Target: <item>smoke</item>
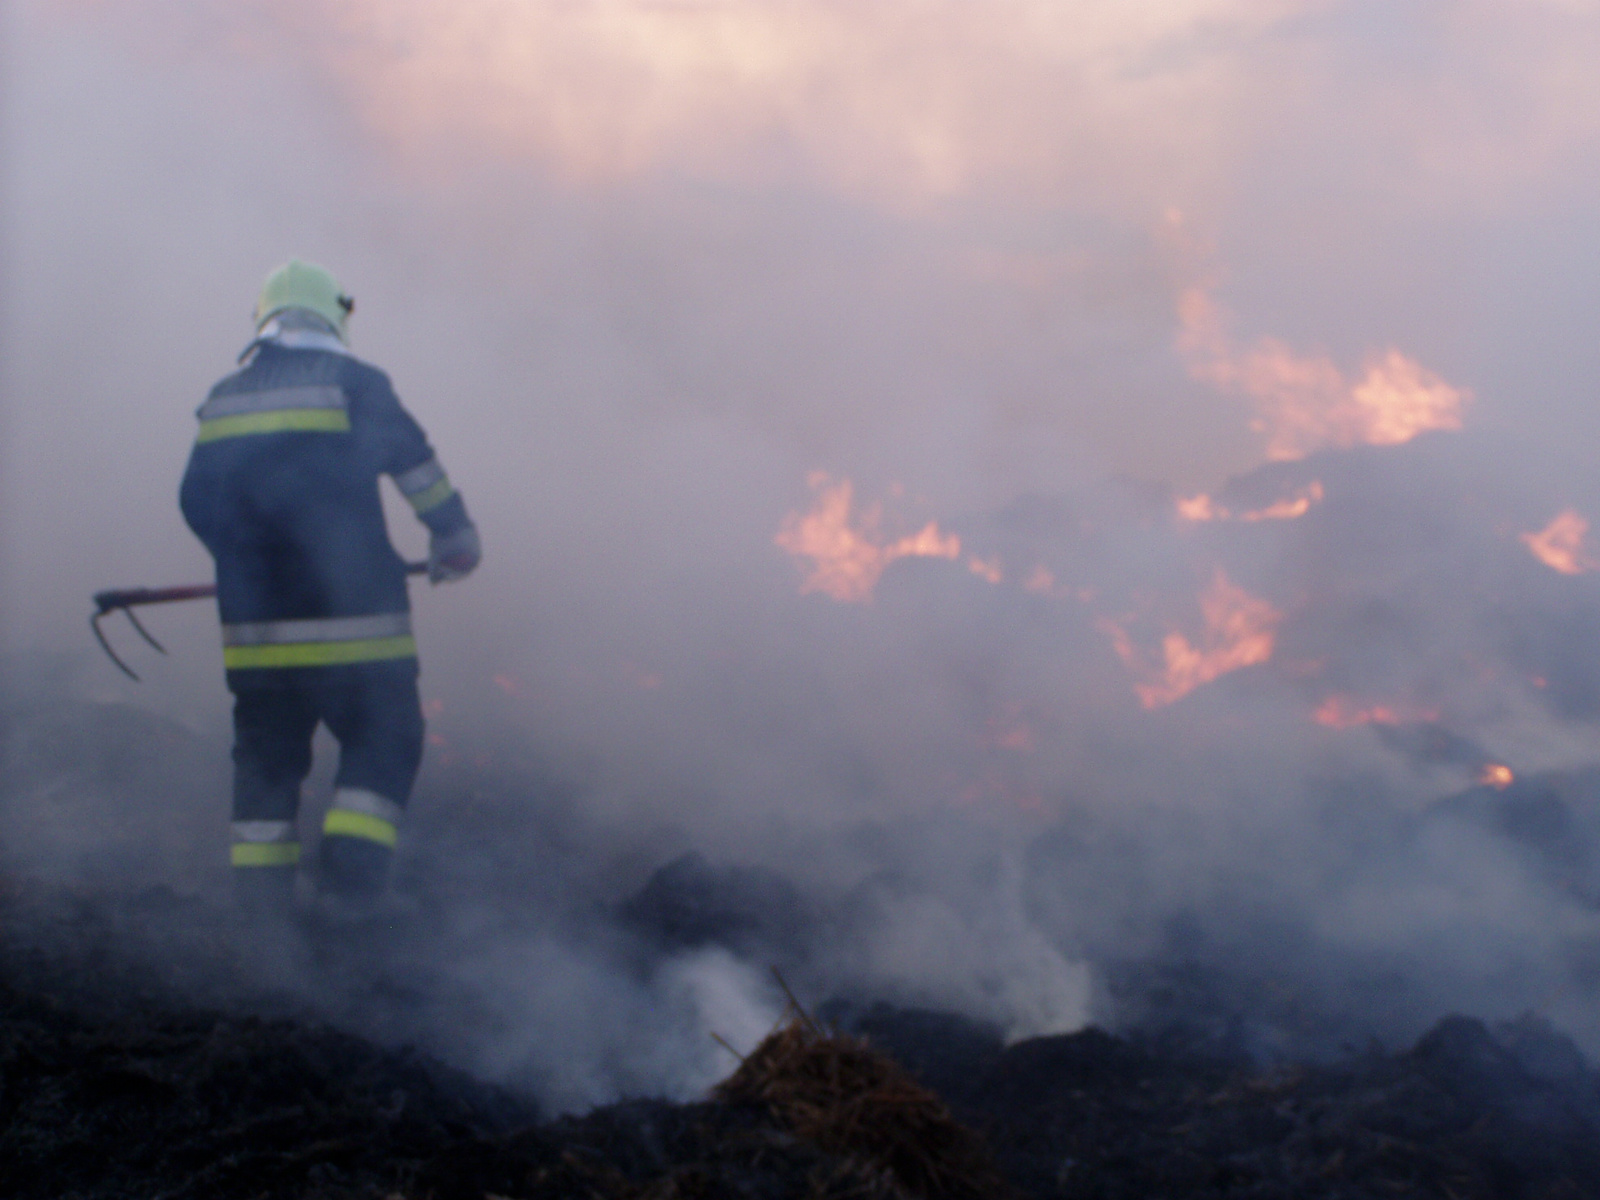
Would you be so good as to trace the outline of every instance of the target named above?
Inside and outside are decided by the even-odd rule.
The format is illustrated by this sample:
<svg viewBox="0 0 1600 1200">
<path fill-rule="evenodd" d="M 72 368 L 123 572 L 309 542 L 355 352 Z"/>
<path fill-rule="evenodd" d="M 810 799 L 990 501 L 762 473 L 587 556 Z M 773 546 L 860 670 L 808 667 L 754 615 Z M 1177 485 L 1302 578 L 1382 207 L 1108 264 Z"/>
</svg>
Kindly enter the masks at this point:
<svg viewBox="0 0 1600 1200">
<path fill-rule="evenodd" d="M 1077 5 L 900 3 L 174 4 L 16 0 L 4 9 L 2 638 L 10 662 L 0 815 L 6 870 L 79 881 L 221 891 L 227 708 L 212 613 L 198 605 L 150 614 L 173 658 L 143 653 L 138 689 L 96 658 L 82 622 L 94 589 L 204 579 L 210 564 L 175 512 L 194 408 L 244 343 L 257 281 L 290 254 L 327 263 L 358 299 L 353 348 L 391 374 L 480 521 L 487 559 L 470 582 L 415 593 L 432 743 L 408 825 L 403 886 L 432 922 L 409 954 L 429 1001 L 391 1016 L 397 1030 L 568 1108 L 642 1090 L 692 1094 L 728 1065 L 711 1032 L 742 1050 L 779 1011 L 768 961 L 813 1000 L 839 991 L 963 1009 L 1021 1036 L 1140 1016 L 1139 963 L 1199 961 L 1259 997 L 1294 993 L 1361 1029 L 1399 1037 L 1446 1009 L 1548 1012 L 1592 1048 L 1591 740 L 1600 706 L 1592 546 L 1593 378 L 1594 59 L 1600 16 L 1586 3 L 1372 5 L 1326 0 Z M 805 933 L 744 946 L 657 945 L 612 918 L 658 867 L 689 850 L 783 875 L 811 914 Z M 363 1011 L 303 962 L 302 993 L 365 1028 Z M 415 557 L 422 534 L 395 504 L 396 544 Z M 1566 815 L 1557 833 L 1529 834 L 1523 809 Z"/>
</svg>

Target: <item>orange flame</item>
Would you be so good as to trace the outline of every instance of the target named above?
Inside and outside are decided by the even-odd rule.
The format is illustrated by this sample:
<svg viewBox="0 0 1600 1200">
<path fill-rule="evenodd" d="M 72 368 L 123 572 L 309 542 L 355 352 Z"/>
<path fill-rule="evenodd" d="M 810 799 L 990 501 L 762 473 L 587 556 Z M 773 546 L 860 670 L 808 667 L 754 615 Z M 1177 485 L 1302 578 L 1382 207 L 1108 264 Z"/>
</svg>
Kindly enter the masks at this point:
<svg viewBox="0 0 1600 1200">
<path fill-rule="evenodd" d="M 1253 596 L 1231 583 L 1220 567 L 1198 601 L 1207 630 L 1199 645 L 1192 644 L 1184 634 L 1173 629 L 1163 639 L 1160 665 L 1152 664 L 1134 644 L 1124 628 L 1108 618 L 1098 623 L 1127 668 L 1141 678 L 1134 689 L 1144 707 L 1152 709 L 1173 703 L 1196 688 L 1230 672 L 1269 661 L 1274 651 L 1276 628 L 1283 616 L 1266 601 Z"/>
<path fill-rule="evenodd" d="M 1405 710 L 1381 704 L 1359 708 L 1349 696 L 1334 694 L 1326 698 L 1313 714 L 1313 719 L 1319 724 L 1330 728 L 1343 729 L 1365 725 L 1390 725 L 1437 721 L 1440 715 L 1437 710 Z"/>
<path fill-rule="evenodd" d="M 993 558 L 986 560 L 973 556 L 968 561 L 969 570 L 975 575 L 994 585 L 1000 584 L 1004 578 L 999 558 Z"/>
<path fill-rule="evenodd" d="M 1302 357 L 1278 339 L 1262 338 L 1248 351 L 1237 348 L 1227 333 L 1225 314 L 1203 285 L 1188 288 L 1179 298 L 1179 347 L 1188 362 L 1191 375 L 1225 391 L 1247 396 L 1256 402 L 1257 416 L 1250 427 L 1266 437 L 1268 458 L 1293 461 L 1323 446 L 1394 445 L 1403 443 L 1428 430 L 1459 430 L 1470 392 L 1455 388 L 1394 348 L 1368 360 L 1362 378 L 1352 382 L 1328 357 Z"/>
<path fill-rule="evenodd" d="M 1498 790 L 1503 790 L 1511 785 L 1515 780 L 1514 774 L 1508 766 L 1496 763 L 1490 763 L 1483 767 L 1476 780 L 1478 784 L 1492 787 Z"/>
<path fill-rule="evenodd" d="M 1572 508 L 1559 513 L 1543 530 L 1533 533 L 1524 533 L 1519 536 L 1534 556 L 1545 565 L 1562 574 L 1577 575 L 1600 568 L 1600 562 L 1584 545 L 1588 529 L 1588 521 Z"/>
<path fill-rule="evenodd" d="M 1237 520 L 1245 522 L 1294 519 L 1303 516 L 1314 504 L 1322 502 L 1324 491 L 1321 481 L 1314 481 L 1293 496 L 1275 502 L 1265 508 L 1234 514 L 1227 508 L 1215 504 L 1208 495 L 1202 493 L 1190 498 L 1179 498 L 1175 504 L 1180 519 L 1195 522 Z"/>
<path fill-rule="evenodd" d="M 820 591 L 839 601 L 869 601 L 882 571 L 896 558 L 921 556 L 954 559 L 960 556 L 960 537 L 942 533 L 932 520 L 918 533 L 885 544 L 878 535 L 881 507 L 873 504 L 860 513 L 859 527 L 852 524 L 853 484 L 846 478 L 835 483 L 824 471 L 810 473 L 807 482 L 819 495 L 810 513 L 789 513 L 774 540 L 776 545 L 796 557 L 811 558 L 812 566 L 801 586 L 802 593 Z"/>
<path fill-rule="evenodd" d="M 1176 503 L 1177 511 L 1181 519 L 1197 522 L 1201 522 L 1227 518 L 1227 510 L 1217 508 L 1207 494 L 1201 493 L 1191 498 L 1179 498 Z"/>
</svg>

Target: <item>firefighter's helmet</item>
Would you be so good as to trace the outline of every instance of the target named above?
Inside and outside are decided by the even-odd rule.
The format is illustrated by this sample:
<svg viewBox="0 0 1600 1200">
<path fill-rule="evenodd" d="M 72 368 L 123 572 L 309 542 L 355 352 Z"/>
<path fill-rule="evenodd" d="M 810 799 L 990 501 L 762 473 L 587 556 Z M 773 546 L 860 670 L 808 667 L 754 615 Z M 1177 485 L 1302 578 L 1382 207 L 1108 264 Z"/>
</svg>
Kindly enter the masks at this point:
<svg viewBox="0 0 1600 1200">
<path fill-rule="evenodd" d="M 334 276 L 322 267 L 295 259 L 275 269 L 265 280 L 255 310 L 255 322 L 258 330 L 273 316 L 288 309 L 297 308 L 309 310 L 331 323 L 341 340 L 346 340 L 346 322 L 354 307 L 354 300 L 345 294 Z"/>
</svg>

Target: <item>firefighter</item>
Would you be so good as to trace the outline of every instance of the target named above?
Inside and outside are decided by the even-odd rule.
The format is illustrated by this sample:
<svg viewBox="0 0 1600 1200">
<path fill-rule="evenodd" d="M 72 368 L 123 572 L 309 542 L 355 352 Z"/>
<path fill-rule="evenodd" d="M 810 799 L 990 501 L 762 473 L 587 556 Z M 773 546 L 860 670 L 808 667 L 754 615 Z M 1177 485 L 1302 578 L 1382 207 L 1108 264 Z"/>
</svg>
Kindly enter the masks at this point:
<svg viewBox="0 0 1600 1200">
<path fill-rule="evenodd" d="M 369 908 L 383 893 L 401 816 L 421 761 L 424 728 L 417 688 L 418 664 L 410 620 L 405 564 L 389 542 L 379 492 L 379 475 L 390 475 L 430 534 L 428 576 L 435 583 L 463 578 L 480 562 L 479 534 L 417 422 L 403 408 L 384 373 L 350 355 L 346 327 L 354 305 L 328 270 L 295 260 L 268 275 L 254 312 L 256 335 L 239 359 L 240 369 L 215 385 L 198 411 L 199 429 L 179 494 L 183 516 L 214 558 L 227 685 L 234 696 L 232 863 L 237 898 L 246 909 L 288 911 L 301 855 L 295 821 L 316 727 L 324 723 L 340 744 L 334 799 L 322 825 L 317 888 L 334 906 Z"/>
</svg>

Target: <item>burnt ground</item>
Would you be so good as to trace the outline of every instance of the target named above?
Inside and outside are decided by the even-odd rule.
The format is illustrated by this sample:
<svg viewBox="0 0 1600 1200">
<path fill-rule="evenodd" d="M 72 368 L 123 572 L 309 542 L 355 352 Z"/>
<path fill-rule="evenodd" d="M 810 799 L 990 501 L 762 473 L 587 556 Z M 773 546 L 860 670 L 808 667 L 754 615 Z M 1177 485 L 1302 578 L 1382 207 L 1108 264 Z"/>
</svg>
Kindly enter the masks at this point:
<svg viewBox="0 0 1600 1200">
<path fill-rule="evenodd" d="M 204 870 L 225 835 L 213 747 L 173 726 L 118 706 L 62 706 L 1 730 L 11 785 L 0 807 L 0 849 L 26 846 L 46 884 L 0 859 L 0 1196 L 101 1198 L 455 1197 L 840 1197 L 885 1191 L 861 1147 L 893 1132 L 858 1120 L 852 1151 L 804 1134 L 766 1104 L 728 1098 L 681 1104 L 644 1098 L 552 1119 L 530 1097 L 537 1078 L 500 1088 L 444 1064 L 461 1061 L 425 1036 L 443 1024 L 492 1033 L 505 1013 L 482 1001 L 516 972 L 470 987 L 405 941 L 301 929 L 297 946 L 258 946 L 249 962 Z M 1037 1197 L 1551 1198 L 1600 1196 L 1600 1079 L 1571 1042 L 1533 1016 L 1497 1026 L 1451 1016 L 1379 1045 L 1338 1015 L 1348 1006 L 1277 997 L 1272 982 L 1220 979 L 1201 939 L 1187 938 L 1157 963 L 1098 964 L 1118 1002 L 1119 1027 L 1003 1044 L 999 1031 L 956 1015 L 847 999 L 817 1004 L 817 1016 L 893 1056 L 985 1141 L 1005 1182 L 990 1189 Z M 815 928 L 851 929 L 775 875 L 683 857 L 669 862 L 613 910 L 590 915 L 584 897 L 624 893 L 569 871 L 599 858 L 553 794 L 540 796 L 538 837 L 529 835 L 527 807 L 485 787 L 455 791 L 448 814 L 419 806 L 417 843 L 434 848 L 420 875 L 438 896 L 423 950 L 459 940 L 461 925 L 438 915 L 483 889 L 516 913 L 558 911 L 644 975 L 667 951 L 722 946 L 747 963 L 777 963 L 801 977 Z M 1503 794 L 1471 791 L 1446 805 L 1503 836 L 1553 881 L 1588 903 L 1596 893 L 1592 829 L 1566 826 L 1595 811 L 1533 781 Z"/>
<path fill-rule="evenodd" d="M 470 1078 L 413 1049 L 374 1043 L 325 1025 L 269 990 L 231 999 L 122 952 L 143 920 L 205 924 L 187 903 L 162 892 L 123 898 L 111 914 L 93 896 L 11 885 L 0 891 L 0 1190 L 7 1197 L 149 1198 L 364 1197 L 765 1197 L 892 1194 L 892 1182 L 859 1152 L 817 1143 L 763 1104 L 716 1098 L 689 1105 L 642 1099 L 548 1121 L 529 1098 Z M 1548 1198 L 1600 1196 L 1600 1079 L 1570 1042 L 1533 1017 L 1493 1028 L 1466 1017 L 1445 1018 L 1408 1049 L 1350 1051 L 1341 1061 L 1263 1066 L 1221 1044 L 1171 1028 L 1116 1035 L 1094 1029 L 1003 1046 L 997 1032 L 955 1015 L 839 1001 L 820 1007 L 819 1016 L 899 1061 L 986 1142 L 1005 1181 L 988 1190 L 1040 1197 L 1328 1197 Z M 857 1121 L 857 1145 L 877 1137 L 870 1115 Z M 63 943 L 63 926 L 83 935 Z"/>
</svg>

